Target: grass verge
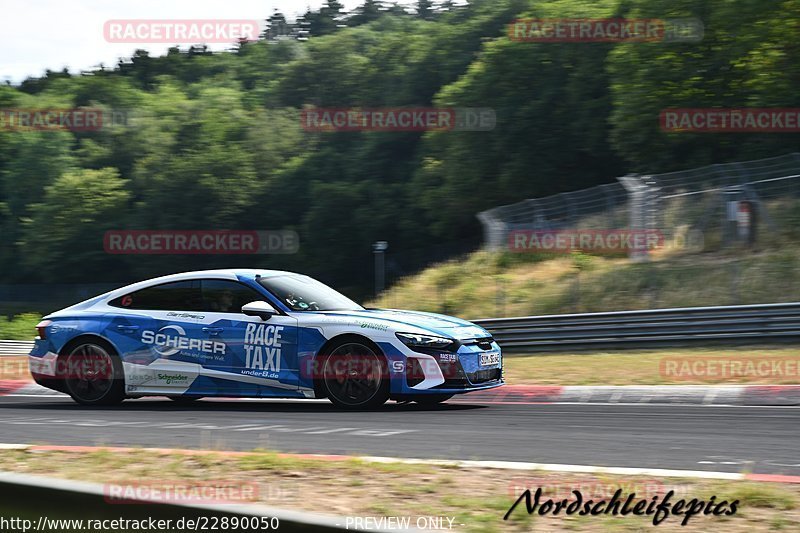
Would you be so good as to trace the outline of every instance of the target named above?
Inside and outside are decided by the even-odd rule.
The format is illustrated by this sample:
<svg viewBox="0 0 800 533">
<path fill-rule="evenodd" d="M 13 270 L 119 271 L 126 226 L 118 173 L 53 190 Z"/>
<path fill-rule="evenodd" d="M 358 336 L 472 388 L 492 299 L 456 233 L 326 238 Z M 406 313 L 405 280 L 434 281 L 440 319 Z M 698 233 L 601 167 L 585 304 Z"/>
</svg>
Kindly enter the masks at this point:
<svg viewBox="0 0 800 533">
<path fill-rule="evenodd" d="M 0 339 L 7 340 L 32 340 L 36 334 L 35 326 L 41 319 L 41 315 L 34 313 L 24 313 L 16 316 L 9 319 L 0 315 Z"/>
<path fill-rule="evenodd" d="M 248 501 L 284 508 L 345 516 L 404 516 L 408 517 L 435 516 L 453 518 L 454 531 L 543 531 L 566 532 L 603 531 L 640 531 L 652 527 L 652 516 L 549 516 L 527 515 L 523 504 L 512 513 L 510 521 L 504 523 L 503 516 L 524 489 L 541 487 L 548 498 L 568 498 L 572 489 L 580 490 L 586 498 L 609 499 L 619 487 L 625 496 L 634 491 L 640 499 L 648 499 L 674 489 L 675 499 L 740 500 L 738 513 L 730 517 L 694 516 L 684 528 L 677 517 L 671 516 L 658 526 L 660 531 L 698 531 L 720 530 L 739 532 L 786 530 L 800 530 L 800 486 L 744 482 L 673 479 L 657 479 L 649 477 L 573 474 L 420 465 L 367 463 L 355 457 L 344 461 L 330 461 L 258 451 L 242 456 L 228 456 L 221 453 L 205 453 L 194 455 L 173 455 L 142 450 L 126 453 L 99 451 L 86 453 L 3 450 L 0 454 L 2 470 L 119 485 L 153 483 L 153 488 L 182 486 L 188 488 L 223 482 L 227 486 L 238 483 L 259 488 Z"/>
<path fill-rule="evenodd" d="M 504 360 L 504 372 L 508 384 L 545 385 L 630 385 L 705 384 L 709 385 L 732 384 L 800 384 L 800 348 L 794 347 L 743 347 L 719 349 L 671 349 L 622 351 L 598 353 L 567 353 L 519 356 L 506 356 Z M 723 372 L 723 365 L 727 362 L 742 362 L 741 372 Z M 702 361 L 702 366 L 693 366 L 692 361 Z M 761 360 L 768 364 L 759 367 Z M 772 362 L 783 362 L 776 366 Z"/>
</svg>

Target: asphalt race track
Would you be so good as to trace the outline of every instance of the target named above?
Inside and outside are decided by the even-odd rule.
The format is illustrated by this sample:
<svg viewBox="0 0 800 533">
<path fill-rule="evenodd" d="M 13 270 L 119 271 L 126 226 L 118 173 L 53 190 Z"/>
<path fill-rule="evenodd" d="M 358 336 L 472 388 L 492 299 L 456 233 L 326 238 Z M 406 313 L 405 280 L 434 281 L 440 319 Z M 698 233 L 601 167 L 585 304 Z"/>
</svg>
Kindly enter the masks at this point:
<svg viewBox="0 0 800 533">
<path fill-rule="evenodd" d="M 205 400 L 184 406 L 162 398 L 130 400 L 115 408 L 83 408 L 64 397 L 9 396 L 0 397 L 0 442 L 27 444 L 141 446 L 249 450 L 257 447 L 305 453 L 378 455 L 399 457 L 477 459 L 605 466 L 622 466 L 778 474 L 800 474 L 800 407 L 736 407 L 675 405 L 475 404 L 466 398 L 433 408 L 389 403 L 377 412 L 340 412 L 325 401 L 267 401 Z"/>
</svg>

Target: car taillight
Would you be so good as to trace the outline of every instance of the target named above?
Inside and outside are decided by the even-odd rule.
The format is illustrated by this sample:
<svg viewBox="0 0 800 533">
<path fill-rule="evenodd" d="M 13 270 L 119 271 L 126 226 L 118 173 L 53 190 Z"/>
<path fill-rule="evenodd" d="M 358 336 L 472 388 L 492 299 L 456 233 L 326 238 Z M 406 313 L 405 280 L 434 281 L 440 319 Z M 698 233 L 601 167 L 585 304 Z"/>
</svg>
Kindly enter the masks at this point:
<svg viewBox="0 0 800 533">
<path fill-rule="evenodd" d="M 46 339 L 46 329 L 52 322 L 49 320 L 43 320 L 36 325 L 36 331 L 37 329 L 38 337 L 41 339 Z"/>
</svg>

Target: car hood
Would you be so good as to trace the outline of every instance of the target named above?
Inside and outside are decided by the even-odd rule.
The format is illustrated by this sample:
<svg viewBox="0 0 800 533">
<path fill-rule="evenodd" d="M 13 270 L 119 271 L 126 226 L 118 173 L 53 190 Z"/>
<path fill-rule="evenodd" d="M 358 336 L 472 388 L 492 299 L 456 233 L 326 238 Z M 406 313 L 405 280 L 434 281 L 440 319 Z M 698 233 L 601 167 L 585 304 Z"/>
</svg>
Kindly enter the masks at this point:
<svg viewBox="0 0 800 533">
<path fill-rule="evenodd" d="M 492 335 L 486 330 L 468 321 L 458 318 L 440 314 L 390 309 L 366 309 L 362 311 L 332 311 L 323 313 L 328 316 L 345 317 L 365 321 L 378 321 L 388 326 L 396 332 L 414 332 L 414 328 L 421 328 L 439 335 L 445 335 L 459 340 L 488 337 Z"/>
</svg>

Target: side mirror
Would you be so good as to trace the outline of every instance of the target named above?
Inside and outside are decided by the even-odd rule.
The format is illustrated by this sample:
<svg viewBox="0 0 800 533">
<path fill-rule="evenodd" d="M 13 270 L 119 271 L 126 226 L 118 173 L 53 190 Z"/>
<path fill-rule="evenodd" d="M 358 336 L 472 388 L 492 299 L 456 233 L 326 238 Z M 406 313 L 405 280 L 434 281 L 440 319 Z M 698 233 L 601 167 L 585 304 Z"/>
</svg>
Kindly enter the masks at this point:
<svg viewBox="0 0 800 533">
<path fill-rule="evenodd" d="M 241 309 L 242 313 L 249 316 L 258 316 L 263 320 L 267 320 L 278 313 L 274 307 L 267 302 L 263 301 L 254 301 L 244 305 Z"/>
</svg>

